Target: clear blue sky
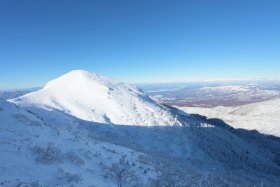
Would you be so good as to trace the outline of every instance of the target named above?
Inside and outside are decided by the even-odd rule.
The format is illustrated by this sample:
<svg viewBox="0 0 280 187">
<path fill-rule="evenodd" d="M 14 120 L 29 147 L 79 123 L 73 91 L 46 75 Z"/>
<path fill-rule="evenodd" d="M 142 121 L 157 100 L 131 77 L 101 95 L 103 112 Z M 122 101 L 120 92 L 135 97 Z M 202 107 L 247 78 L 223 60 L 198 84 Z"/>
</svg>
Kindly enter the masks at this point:
<svg viewBox="0 0 280 187">
<path fill-rule="evenodd" d="M 64 0 L 17 0 L 0 0 L 0 89 L 40 86 L 49 80 L 74 69 L 84 69 L 124 81 L 133 82 L 182 81 L 212 79 L 280 79 L 280 0 L 274 0 L 151 0 L 129 0 L 125 1 L 117 0 Z"/>
</svg>

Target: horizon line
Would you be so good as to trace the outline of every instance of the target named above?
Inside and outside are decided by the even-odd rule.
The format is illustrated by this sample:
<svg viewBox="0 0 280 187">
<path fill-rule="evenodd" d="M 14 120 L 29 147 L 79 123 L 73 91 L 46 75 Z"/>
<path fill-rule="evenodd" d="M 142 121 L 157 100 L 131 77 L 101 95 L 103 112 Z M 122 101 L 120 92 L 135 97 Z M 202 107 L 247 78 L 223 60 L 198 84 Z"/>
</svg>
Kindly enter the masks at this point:
<svg viewBox="0 0 280 187">
<path fill-rule="evenodd" d="M 160 84 L 180 84 L 197 83 L 201 83 L 205 82 L 206 83 L 213 83 L 218 82 L 222 83 L 231 82 L 242 82 L 251 81 L 255 82 L 262 81 L 266 81 L 270 82 L 271 81 L 275 81 L 280 82 L 280 79 L 207 79 L 203 80 L 199 80 L 173 81 L 164 81 L 146 82 L 134 82 L 124 81 L 120 81 L 118 82 L 123 82 L 134 85 L 139 85 Z M 47 83 L 47 81 L 44 85 L 38 86 L 32 86 L 13 88 L 0 88 L 0 91 L 7 91 L 5 92 L 14 91 L 33 91 L 33 89 L 39 89 L 44 87 Z"/>
</svg>

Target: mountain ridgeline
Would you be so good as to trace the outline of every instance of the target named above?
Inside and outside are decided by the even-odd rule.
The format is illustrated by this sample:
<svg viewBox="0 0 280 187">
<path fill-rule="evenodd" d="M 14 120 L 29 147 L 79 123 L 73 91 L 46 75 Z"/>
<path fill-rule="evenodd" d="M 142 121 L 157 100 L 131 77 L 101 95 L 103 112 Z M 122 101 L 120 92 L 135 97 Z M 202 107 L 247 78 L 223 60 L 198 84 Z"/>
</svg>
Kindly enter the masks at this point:
<svg viewBox="0 0 280 187">
<path fill-rule="evenodd" d="M 155 102 L 146 95 L 139 89 L 128 84 L 117 82 L 105 77 L 80 70 L 74 70 L 56 79 L 51 81 L 42 89 L 12 100 L 11 101 L 21 105 L 25 105 L 34 106 L 42 108 L 51 108 L 63 111 L 76 117 L 81 119 L 95 122 L 128 125 L 182 125 L 170 111 L 169 109 Z"/>
</svg>

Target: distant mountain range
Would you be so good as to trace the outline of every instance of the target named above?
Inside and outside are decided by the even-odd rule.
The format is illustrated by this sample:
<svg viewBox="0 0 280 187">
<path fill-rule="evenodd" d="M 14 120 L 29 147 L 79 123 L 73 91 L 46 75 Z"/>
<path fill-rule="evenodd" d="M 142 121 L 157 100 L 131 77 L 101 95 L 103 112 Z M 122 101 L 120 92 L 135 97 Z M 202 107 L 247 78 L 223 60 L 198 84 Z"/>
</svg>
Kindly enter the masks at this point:
<svg viewBox="0 0 280 187">
<path fill-rule="evenodd" d="M 0 90 L 0 99 L 10 99 L 14 98 L 19 97 L 26 94 L 40 89 L 39 86 L 37 89 L 37 87 L 35 88 L 19 89 L 2 90 Z"/>
</svg>

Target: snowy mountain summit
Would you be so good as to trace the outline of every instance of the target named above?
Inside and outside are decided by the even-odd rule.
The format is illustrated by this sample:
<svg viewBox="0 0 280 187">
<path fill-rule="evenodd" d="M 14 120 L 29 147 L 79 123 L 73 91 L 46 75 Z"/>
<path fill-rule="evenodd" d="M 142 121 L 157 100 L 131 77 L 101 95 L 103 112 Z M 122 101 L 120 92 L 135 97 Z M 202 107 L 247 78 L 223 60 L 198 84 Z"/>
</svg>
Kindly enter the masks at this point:
<svg viewBox="0 0 280 187">
<path fill-rule="evenodd" d="M 181 125 L 181 124 L 172 113 L 169 109 L 157 103 L 146 95 L 139 89 L 131 85 L 115 81 L 105 77 L 82 70 L 74 70 L 62 76 L 47 83 L 43 89 L 33 92 L 12 100 L 10 101 L 22 106 L 29 106 L 42 108 L 50 110 L 54 109 L 59 110 L 83 120 L 105 123 L 131 125 L 145 125 L 149 126 L 154 125 Z"/>
</svg>

